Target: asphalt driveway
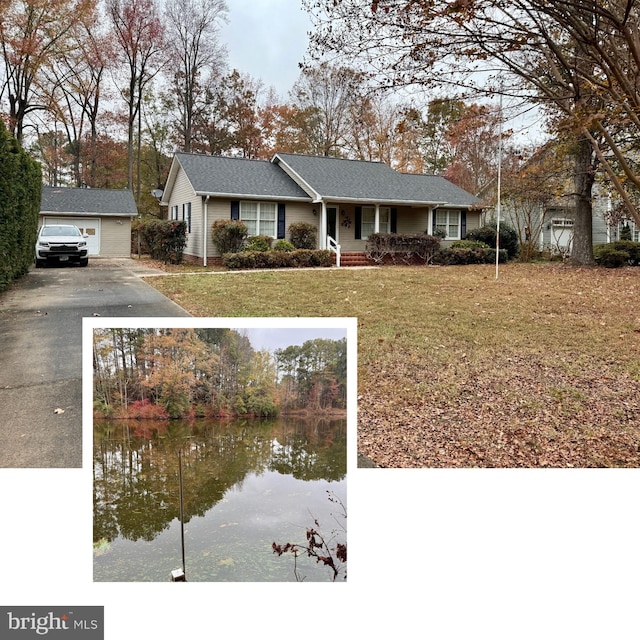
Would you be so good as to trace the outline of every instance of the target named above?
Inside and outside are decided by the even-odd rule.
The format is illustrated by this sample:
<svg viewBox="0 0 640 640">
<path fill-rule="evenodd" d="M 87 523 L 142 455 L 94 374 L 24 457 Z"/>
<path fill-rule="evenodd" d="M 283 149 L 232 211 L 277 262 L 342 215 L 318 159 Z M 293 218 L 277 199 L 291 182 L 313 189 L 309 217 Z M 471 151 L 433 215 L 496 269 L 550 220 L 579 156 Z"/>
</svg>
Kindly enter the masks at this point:
<svg viewBox="0 0 640 640">
<path fill-rule="evenodd" d="M 139 278 L 158 271 L 139 265 L 134 259 L 92 259 L 86 268 L 69 266 L 34 269 L 0 296 L 0 467 L 82 467 L 82 318 L 96 315 L 113 317 L 190 316 L 187 312 Z"/>
</svg>

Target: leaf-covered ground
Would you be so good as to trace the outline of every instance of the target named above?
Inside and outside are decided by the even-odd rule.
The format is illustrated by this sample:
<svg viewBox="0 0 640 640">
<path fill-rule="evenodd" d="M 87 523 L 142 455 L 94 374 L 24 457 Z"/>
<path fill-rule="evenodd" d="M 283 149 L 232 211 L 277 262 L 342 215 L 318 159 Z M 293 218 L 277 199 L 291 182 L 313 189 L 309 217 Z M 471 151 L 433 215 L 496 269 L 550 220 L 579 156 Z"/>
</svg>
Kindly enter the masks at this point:
<svg viewBox="0 0 640 640">
<path fill-rule="evenodd" d="M 555 265 L 512 265 L 502 267 L 497 281 L 492 267 L 391 267 L 379 269 L 188 275 L 149 280 L 196 316 L 358 316 L 358 449 L 381 467 L 563 467 L 640 466 L 640 269 L 578 269 Z"/>
</svg>

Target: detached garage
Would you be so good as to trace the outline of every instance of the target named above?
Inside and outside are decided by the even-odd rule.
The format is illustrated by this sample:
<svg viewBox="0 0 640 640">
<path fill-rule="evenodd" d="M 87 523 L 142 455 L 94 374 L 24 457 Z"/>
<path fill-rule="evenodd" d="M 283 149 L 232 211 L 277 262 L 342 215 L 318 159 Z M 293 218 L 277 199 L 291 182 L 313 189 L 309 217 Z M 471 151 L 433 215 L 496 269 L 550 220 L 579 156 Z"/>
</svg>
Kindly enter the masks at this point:
<svg viewBox="0 0 640 640">
<path fill-rule="evenodd" d="M 138 214 L 132 192 L 128 190 L 52 187 L 44 186 L 42 190 L 42 196 L 40 216 L 40 224 L 73 224 L 86 234 L 90 256 L 113 257 L 129 257 L 131 253 L 131 222 Z"/>
</svg>

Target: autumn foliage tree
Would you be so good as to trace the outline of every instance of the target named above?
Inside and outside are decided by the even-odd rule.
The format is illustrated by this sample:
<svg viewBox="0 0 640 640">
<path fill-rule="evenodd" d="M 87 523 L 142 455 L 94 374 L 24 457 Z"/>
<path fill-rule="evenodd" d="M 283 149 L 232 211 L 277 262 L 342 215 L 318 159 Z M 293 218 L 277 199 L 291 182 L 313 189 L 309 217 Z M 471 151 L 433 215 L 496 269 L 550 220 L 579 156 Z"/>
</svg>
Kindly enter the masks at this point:
<svg viewBox="0 0 640 640">
<path fill-rule="evenodd" d="M 287 366 L 296 368 L 295 376 L 284 372 L 285 355 L 278 359 L 266 350 L 255 351 L 247 337 L 232 329 L 202 328 L 147 329 L 113 328 L 95 330 L 93 345 L 94 385 L 94 409 L 98 415 L 127 417 L 164 416 L 173 418 L 200 415 L 220 416 L 241 415 L 269 417 L 305 404 L 309 411 L 346 406 L 346 354 L 345 341 L 318 340 L 285 349 Z"/>
<path fill-rule="evenodd" d="M 304 4 L 315 17 L 315 29 L 309 50 L 320 58 L 327 51 L 362 67 L 382 86 L 398 88 L 410 85 L 447 87 L 486 94 L 503 93 L 544 105 L 556 120 L 556 129 L 572 140 L 575 205 L 575 238 L 572 257 L 576 263 L 592 263 L 591 199 L 597 166 L 601 165 L 638 225 L 640 219 L 627 185 L 634 191 L 640 184 L 637 169 L 632 160 L 640 125 L 640 48 L 638 34 L 640 3 L 634 0 L 616 0 L 607 3 L 572 0 L 553 2 L 522 0 L 506 4 L 493 0 L 419 2 L 387 0 L 359 1 L 305 0 Z"/>
<path fill-rule="evenodd" d="M 4 83 L 0 92 L 0 96 L 7 95 L 9 106 L 9 128 L 18 141 L 22 142 L 24 135 L 25 119 L 33 112 L 46 109 L 48 92 L 42 73 L 51 61 L 71 50 L 76 45 L 70 36 L 75 26 L 91 12 L 95 5 L 95 0 L 6 0 L 0 7 L 0 41 L 2 45 L 2 60 L 4 64 Z"/>
</svg>

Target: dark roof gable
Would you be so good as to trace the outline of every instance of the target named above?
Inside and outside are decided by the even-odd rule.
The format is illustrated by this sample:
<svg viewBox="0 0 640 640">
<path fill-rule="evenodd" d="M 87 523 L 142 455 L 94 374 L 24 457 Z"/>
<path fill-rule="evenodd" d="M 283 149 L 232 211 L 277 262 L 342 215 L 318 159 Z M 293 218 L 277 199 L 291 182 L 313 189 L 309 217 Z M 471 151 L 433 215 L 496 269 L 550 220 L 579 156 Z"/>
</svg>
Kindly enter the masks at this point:
<svg viewBox="0 0 640 640">
<path fill-rule="evenodd" d="M 200 195 L 223 195 L 233 197 L 268 197 L 276 199 L 288 199 L 309 200 L 308 194 L 288 176 L 275 165 L 267 161 L 228 157 L 180 153 L 176 153 L 175 158 L 185 172 L 195 192 Z"/>
<path fill-rule="evenodd" d="M 300 179 L 313 190 L 317 197 L 328 199 L 386 203 L 406 204 L 429 203 L 427 204 L 470 207 L 479 205 L 480 201 L 472 195 L 440 176 L 419 174 L 401 174 L 382 162 L 363 161 L 321 156 L 310 156 L 282 153 L 276 153 L 272 162 L 279 164 L 291 175 Z"/>
<path fill-rule="evenodd" d="M 114 216 L 128 216 L 133 217 L 139 215 L 131 190 L 99 189 L 43 186 L 40 211 L 45 214 L 66 214 Z"/>
</svg>

